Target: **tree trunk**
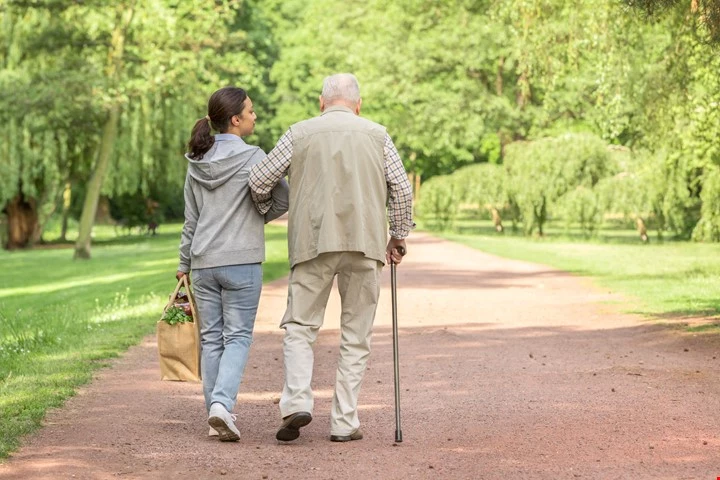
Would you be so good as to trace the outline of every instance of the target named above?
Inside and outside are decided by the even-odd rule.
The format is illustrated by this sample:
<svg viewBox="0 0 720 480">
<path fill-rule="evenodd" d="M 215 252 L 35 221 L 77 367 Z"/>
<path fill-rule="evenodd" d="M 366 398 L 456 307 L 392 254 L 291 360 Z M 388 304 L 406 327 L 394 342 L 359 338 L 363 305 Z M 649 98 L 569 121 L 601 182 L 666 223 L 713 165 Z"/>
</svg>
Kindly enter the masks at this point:
<svg viewBox="0 0 720 480">
<path fill-rule="evenodd" d="M 502 233 L 504 230 L 502 223 L 502 218 L 498 209 L 493 206 L 491 206 L 491 212 L 492 218 L 494 225 L 495 230 L 499 233 Z"/>
<path fill-rule="evenodd" d="M 535 217 L 539 237 L 544 237 L 544 232 L 543 228 L 545 223 L 547 219 L 547 213 L 546 202 L 544 198 L 539 207 L 535 207 Z"/>
<path fill-rule="evenodd" d="M 67 241 L 67 235 L 69 215 L 72 198 L 72 183 L 68 180 L 65 185 L 62 198 L 63 199 L 62 221 L 61 226 L 60 241 L 65 242 Z"/>
<path fill-rule="evenodd" d="M 114 99 L 106 122 L 104 126 L 100 149 L 94 170 L 88 185 L 80 221 L 78 237 L 75 247 L 74 259 L 89 259 L 91 255 L 91 236 L 97 209 L 100 194 L 111 158 L 113 148 L 117 135 L 120 112 L 120 99 Z M 123 58 L 124 43 L 126 32 L 132 20 L 135 4 L 118 6 L 115 27 L 112 36 L 108 59 L 107 75 L 111 87 L 115 87 L 119 82 Z"/>
<path fill-rule="evenodd" d="M 503 94 L 503 85 L 504 65 L 504 61 L 505 61 L 504 57 L 500 57 L 498 61 L 498 66 L 495 85 L 496 91 L 496 95 L 500 98 Z"/>
<path fill-rule="evenodd" d="M 527 106 L 530 100 L 531 96 L 531 90 L 527 65 L 523 70 L 518 80 L 517 106 L 522 110 Z"/>
<path fill-rule="evenodd" d="M 12 249 L 25 248 L 29 246 L 31 242 L 33 234 L 38 227 L 38 218 L 37 205 L 35 199 L 29 198 L 25 198 L 23 194 L 19 194 L 7 204 L 5 210 L 7 215 L 8 227 L 8 239 L 6 249 Z"/>
<path fill-rule="evenodd" d="M 31 237 L 30 246 L 44 242 L 43 235 L 46 225 L 56 210 L 58 202 L 57 203 L 59 185 L 53 185 L 47 187 L 42 193 L 41 197 L 35 202 L 38 206 L 37 211 L 38 220 Z"/>
<path fill-rule="evenodd" d="M 639 216 L 636 219 L 636 225 L 638 233 L 643 243 L 648 243 L 649 239 L 648 235 L 647 234 L 647 230 L 646 225 L 643 219 Z"/>
<path fill-rule="evenodd" d="M 113 146 L 117 136 L 117 130 L 120 111 L 119 105 L 114 105 L 111 109 L 109 117 L 104 127 L 100 150 L 95 168 L 88 184 L 79 226 L 78 238 L 76 242 L 74 259 L 89 259 L 91 255 L 91 235 L 95 219 L 101 190 L 111 158 Z"/>
<path fill-rule="evenodd" d="M 418 202 L 420 198 L 421 180 L 421 175 L 418 173 L 414 172 L 413 175 L 413 182 L 414 202 Z"/>
</svg>

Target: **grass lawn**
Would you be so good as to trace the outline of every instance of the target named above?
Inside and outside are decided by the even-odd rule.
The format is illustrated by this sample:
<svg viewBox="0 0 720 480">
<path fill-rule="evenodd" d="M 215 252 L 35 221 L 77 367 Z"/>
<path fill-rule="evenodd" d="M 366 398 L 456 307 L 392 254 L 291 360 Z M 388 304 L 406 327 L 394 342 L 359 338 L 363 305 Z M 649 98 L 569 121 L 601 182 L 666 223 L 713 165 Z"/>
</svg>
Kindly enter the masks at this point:
<svg viewBox="0 0 720 480">
<path fill-rule="evenodd" d="M 531 238 L 514 235 L 509 232 L 497 235 L 490 222 L 466 219 L 451 232 L 438 233 L 443 237 L 498 256 L 544 264 L 563 270 L 593 278 L 598 284 L 628 296 L 632 301 L 632 312 L 661 318 L 685 316 L 717 316 L 720 311 L 720 244 L 704 244 L 681 241 L 659 241 L 653 237 L 648 245 L 642 244 L 633 230 L 605 229 L 594 239 L 585 240 L 576 234 L 551 227 L 544 238 Z"/>
<path fill-rule="evenodd" d="M 72 261 L 73 248 L 51 248 L 14 252 L 0 251 L 0 260 L 4 273 L 0 278 L 0 458 L 6 457 L 18 444 L 18 439 L 39 427 L 47 409 L 59 406 L 81 385 L 91 380 L 94 371 L 153 331 L 168 296 L 174 290 L 181 225 L 163 224 L 157 236 L 116 236 L 111 227 L 97 227 L 91 261 Z M 266 282 L 288 273 L 286 228 L 271 225 L 266 227 L 267 260 L 263 267 Z"/>
</svg>

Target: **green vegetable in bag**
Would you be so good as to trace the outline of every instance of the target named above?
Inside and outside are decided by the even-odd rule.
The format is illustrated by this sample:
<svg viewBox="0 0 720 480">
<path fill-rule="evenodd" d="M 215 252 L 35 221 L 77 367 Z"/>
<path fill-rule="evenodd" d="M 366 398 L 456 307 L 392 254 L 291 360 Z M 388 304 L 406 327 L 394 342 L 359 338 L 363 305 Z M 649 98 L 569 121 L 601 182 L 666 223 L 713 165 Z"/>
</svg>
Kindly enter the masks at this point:
<svg viewBox="0 0 720 480">
<path fill-rule="evenodd" d="M 187 314 L 183 308 L 177 306 L 173 306 L 168 308 L 164 314 L 162 320 L 171 325 L 182 323 L 191 322 L 193 321 L 191 316 Z"/>
</svg>

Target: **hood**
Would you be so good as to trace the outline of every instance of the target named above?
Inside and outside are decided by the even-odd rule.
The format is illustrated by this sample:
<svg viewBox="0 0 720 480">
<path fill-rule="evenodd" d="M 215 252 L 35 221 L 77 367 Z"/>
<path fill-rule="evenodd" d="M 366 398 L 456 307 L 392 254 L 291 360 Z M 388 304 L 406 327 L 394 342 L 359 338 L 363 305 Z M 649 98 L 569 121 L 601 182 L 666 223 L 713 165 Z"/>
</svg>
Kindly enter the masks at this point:
<svg viewBox="0 0 720 480">
<path fill-rule="evenodd" d="M 189 163 L 188 174 L 206 189 L 212 190 L 224 184 L 238 172 L 250 159 L 259 147 L 248 145 L 238 136 L 231 134 L 219 134 L 215 137 L 215 143 L 207 153 L 199 160 L 194 160 L 186 154 L 185 156 Z"/>
</svg>

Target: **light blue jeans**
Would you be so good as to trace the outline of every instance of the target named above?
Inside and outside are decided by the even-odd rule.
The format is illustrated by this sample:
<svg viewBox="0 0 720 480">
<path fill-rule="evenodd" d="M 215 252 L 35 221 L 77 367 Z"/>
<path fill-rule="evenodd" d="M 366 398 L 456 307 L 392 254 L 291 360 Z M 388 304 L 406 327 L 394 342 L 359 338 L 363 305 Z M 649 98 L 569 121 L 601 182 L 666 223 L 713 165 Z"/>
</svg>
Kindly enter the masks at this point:
<svg viewBox="0 0 720 480">
<path fill-rule="evenodd" d="M 233 410 L 248 357 L 262 285 L 262 265 L 258 264 L 235 265 L 192 270 L 193 289 L 200 319 L 201 333 L 202 357 L 201 369 L 206 407 L 208 412 L 212 403 L 221 403 L 229 412 Z"/>
</svg>

